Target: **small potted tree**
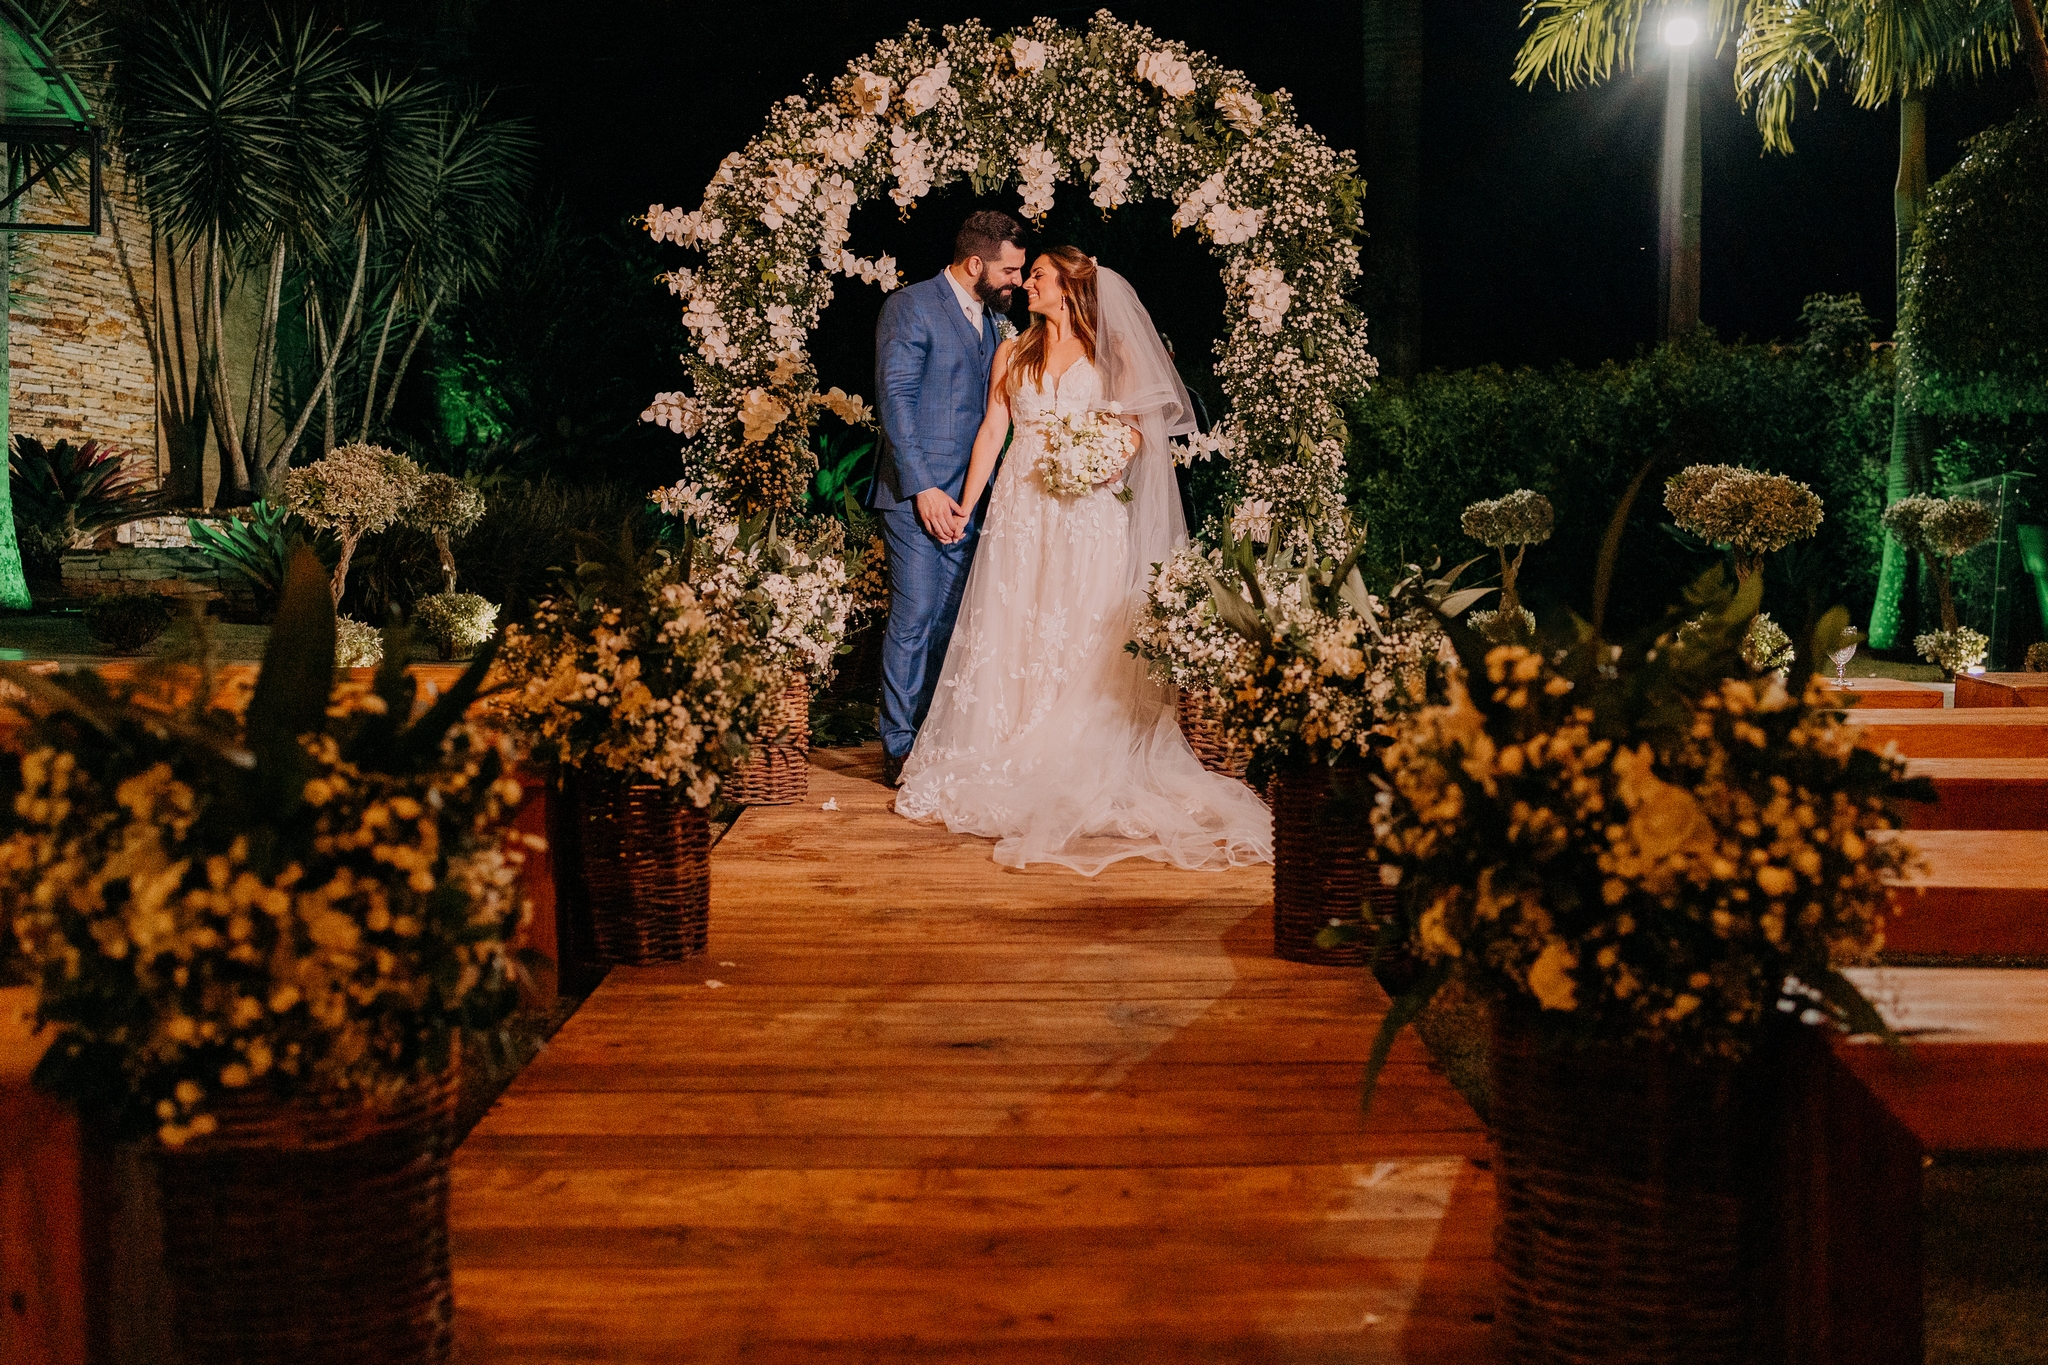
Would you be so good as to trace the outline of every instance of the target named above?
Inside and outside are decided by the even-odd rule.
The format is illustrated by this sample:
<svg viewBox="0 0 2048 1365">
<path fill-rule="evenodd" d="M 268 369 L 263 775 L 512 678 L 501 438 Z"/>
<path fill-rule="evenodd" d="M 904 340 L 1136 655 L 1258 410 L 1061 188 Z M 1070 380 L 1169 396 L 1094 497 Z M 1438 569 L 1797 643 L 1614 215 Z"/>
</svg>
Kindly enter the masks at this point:
<svg viewBox="0 0 2048 1365">
<path fill-rule="evenodd" d="M 361 540 L 398 522 L 415 499 L 422 476 L 416 464 L 407 457 L 375 444 L 355 443 L 338 447 L 318 461 L 287 471 L 281 484 L 285 506 L 313 529 L 334 531 L 341 547 L 331 580 L 332 603 L 339 609 L 352 559 Z M 345 617 L 336 622 L 337 661 L 346 666 L 374 666 L 382 659 L 382 639 L 371 625 Z"/>
<path fill-rule="evenodd" d="M 464 481 L 440 472 L 423 474 L 415 497 L 405 514 L 406 524 L 430 534 L 437 549 L 443 581 L 443 591 L 421 599 L 414 608 L 414 624 L 435 644 L 444 660 L 466 657 L 493 634 L 500 607 L 477 594 L 457 592 L 458 577 L 452 542 L 480 523 L 487 507 L 482 493 Z"/>
<path fill-rule="evenodd" d="M 1953 567 L 1956 559 L 1994 537 L 1998 529 L 1998 513 L 1985 503 L 1970 498 L 1915 495 L 1898 500 L 1885 509 L 1882 519 L 1885 529 L 1906 548 L 1924 555 L 1937 589 L 1942 629 L 1915 637 L 1915 650 L 1925 659 L 1940 666 L 1949 679 L 1980 666 L 1990 645 L 1983 634 L 1960 624 L 1953 596 Z"/>
<path fill-rule="evenodd" d="M 1498 552 L 1501 568 L 1500 605 L 1493 611 L 1474 610 L 1466 617 L 1470 626 L 1490 641 L 1504 643 L 1530 639 L 1535 634 L 1534 616 L 1522 607 L 1517 590 L 1517 577 L 1528 547 L 1550 539 L 1554 525 L 1554 512 L 1548 498 L 1531 490 L 1521 488 L 1498 499 L 1483 500 L 1466 507 L 1460 522 L 1465 535 Z"/>
</svg>

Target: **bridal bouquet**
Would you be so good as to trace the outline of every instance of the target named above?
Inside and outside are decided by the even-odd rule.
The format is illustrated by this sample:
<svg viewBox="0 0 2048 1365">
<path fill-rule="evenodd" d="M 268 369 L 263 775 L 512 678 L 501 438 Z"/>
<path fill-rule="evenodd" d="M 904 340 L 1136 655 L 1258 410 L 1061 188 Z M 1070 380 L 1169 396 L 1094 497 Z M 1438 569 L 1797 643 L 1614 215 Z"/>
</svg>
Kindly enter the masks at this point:
<svg viewBox="0 0 2048 1365">
<path fill-rule="evenodd" d="M 1060 497 L 1082 497 L 1121 474 L 1137 452 L 1140 438 L 1134 428 L 1114 418 L 1112 410 L 1055 416 L 1043 428 L 1044 452 L 1034 466 L 1046 491 Z"/>
<path fill-rule="evenodd" d="M 722 780 L 744 761 L 781 691 L 781 675 L 746 627 L 744 609 L 719 586 L 693 587 L 676 558 L 661 550 L 641 554 L 627 541 L 608 557 L 583 561 L 557 594 L 539 604 L 529 625 L 507 627 L 502 657 L 512 692 L 508 708 L 536 754 L 569 766 L 608 769 L 634 780 L 683 788 L 694 805 L 707 806 Z"/>
</svg>

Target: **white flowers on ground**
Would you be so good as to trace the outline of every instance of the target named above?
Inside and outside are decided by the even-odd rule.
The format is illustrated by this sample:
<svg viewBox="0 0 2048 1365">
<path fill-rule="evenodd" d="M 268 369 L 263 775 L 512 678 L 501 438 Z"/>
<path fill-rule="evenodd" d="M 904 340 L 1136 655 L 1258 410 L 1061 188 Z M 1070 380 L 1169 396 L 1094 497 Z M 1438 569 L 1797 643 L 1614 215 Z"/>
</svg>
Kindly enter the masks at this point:
<svg viewBox="0 0 2048 1365">
<path fill-rule="evenodd" d="M 1104 210 L 1115 208 L 1125 202 L 1130 181 L 1131 167 L 1120 138 L 1112 132 L 1106 136 L 1097 158 L 1097 170 L 1091 178 L 1094 188 L 1091 192 L 1091 201 Z"/>
<path fill-rule="evenodd" d="M 1021 36 L 1013 41 L 1009 50 L 1014 67 L 1019 74 L 1042 70 L 1047 63 L 1047 49 L 1044 43 Z"/>
<path fill-rule="evenodd" d="M 902 103 L 906 111 L 913 116 L 923 113 L 938 103 L 950 80 L 950 71 L 946 62 L 941 61 L 909 82 L 903 91 Z"/>
<path fill-rule="evenodd" d="M 1150 51 L 1141 56 L 1133 72 L 1139 79 L 1149 82 L 1174 99 L 1184 98 L 1194 92 L 1196 85 L 1189 63 L 1165 51 Z"/>
<path fill-rule="evenodd" d="M 749 390 L 741 406 L 741 416 L 745 441 L 756 444 L 766 439 L 789 414 L 790 410 L 788 406 L 763 389 L 755 388 Z"/>
<path fill-rule="evenodd" d="M 1055 183 L 1058 175 L 1058 161 L 1042 142 L 1034 142 L 1018 155 L 1022 215 L 1036 221 L 1053 208 Z"/>
<path fill-rule="evenodd" d="M 1246 273 L 1246 287 L 1249 297 L 1247 306 L 1250 316 L 1257 322 L 1261 332 L 1270 335 L 1279 332 L 1292 301 L 1294 290 L 1287 284 L 1283 270 L 1269 267 L 1255 267 Z"/>
<path fill-rule="evenodd" d="M 1264 108 L 1252 93 L 1244 90 L 1227 90 L 1215 101 L 1215 107 L 1232 127 L 1247 136 L 1253 134 L 1263 120 Z"/>
<path fill-rule="evenodd" d="M 336 616 L 336 666 L 344 668 L 372 668 L 381 663 L 384 653 L 382 637 L 377 628 L 364 622 L 345 616 Z"/>
</svg>

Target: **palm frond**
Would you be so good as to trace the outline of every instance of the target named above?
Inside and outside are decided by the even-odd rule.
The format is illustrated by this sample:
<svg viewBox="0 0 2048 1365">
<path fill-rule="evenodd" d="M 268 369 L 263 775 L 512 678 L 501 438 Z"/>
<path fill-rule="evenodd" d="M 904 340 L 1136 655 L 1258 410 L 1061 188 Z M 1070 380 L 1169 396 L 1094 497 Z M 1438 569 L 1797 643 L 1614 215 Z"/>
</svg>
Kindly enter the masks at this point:
<svg viewBox="0 0 2048 1365">
<path fill-rule="evenodd" d="M 1521 23 L 1531 34 L 1517 53 L 1513 79 L 1526 87 L 1545 79 L 1564 89 L 1597 84 L 1634 68 L 1637 51 L 1646 33 L 1654 35 L 1671 12 L 1696 9 L 1684 0 L 1528 0 Z M 1704 19 L 1705 35 L 1720 47 L 1740 33 L 1759 0 L 1707 0 Z"/>
</svg>

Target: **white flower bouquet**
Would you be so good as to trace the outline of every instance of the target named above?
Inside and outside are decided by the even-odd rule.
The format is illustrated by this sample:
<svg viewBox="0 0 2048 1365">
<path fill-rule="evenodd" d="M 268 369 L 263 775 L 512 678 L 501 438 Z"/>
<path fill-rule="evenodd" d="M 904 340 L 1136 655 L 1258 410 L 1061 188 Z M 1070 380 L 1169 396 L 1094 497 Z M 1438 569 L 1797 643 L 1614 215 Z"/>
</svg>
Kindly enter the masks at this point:
<svg viewBox="0 0 2048 1365">
<path fill-rule="evenodd" d="M 697 807 L 707 806 L 723 779 L 743 763 L 780 691 L 780 678 L 732 612 L 685 581 L 680 566 L 662 551 L 640 555 L 623 546 L 612 560 L 583 562 L 560 594 L 539 604 L 530 625 L 508 627 L 501 659 L 513 690 L 506 707 L 538 757 L 569 766 L 602 770 L 679 789 Z"/>
<path fill-rule="evenodd" d="M 1044 452 L 1033 466 L 1047 492 L 1060 497 L 1082 497 L 1121 475 L 1138 449 L 1139 437 L 1135 429 L 1115 418 L 1114 409 L 1056 417 L 1044 427 Z"/>
</svg>

